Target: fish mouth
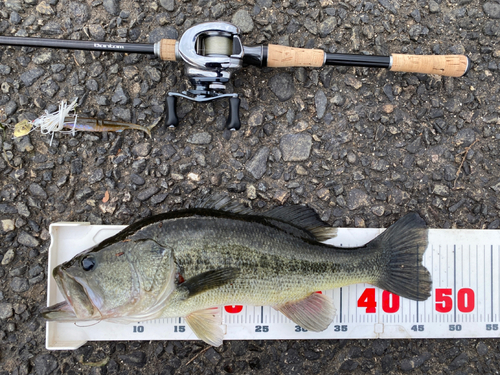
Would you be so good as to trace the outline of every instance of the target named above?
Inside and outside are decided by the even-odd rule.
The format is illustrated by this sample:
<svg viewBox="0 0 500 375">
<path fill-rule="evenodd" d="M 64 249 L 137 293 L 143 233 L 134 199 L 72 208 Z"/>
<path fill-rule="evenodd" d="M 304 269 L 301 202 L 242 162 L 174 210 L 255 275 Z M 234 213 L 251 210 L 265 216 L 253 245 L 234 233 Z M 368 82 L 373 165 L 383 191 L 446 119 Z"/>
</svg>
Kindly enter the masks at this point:
<svg viewBox="0 0 500 375">
<path fill-rule="evenodd" d="M 73 277 L 63 270 L 62 266 L 60 265 L 53 270 L 53 276 L 59 289 L 65 298 L 65 302 L 60 302 L 50 306 L 41 309 L 40 314 L 48 321 L 76 321 L 89 320 L 93 319 L 96 312 L 98 313 L 84 286 Z"/>
</svg>

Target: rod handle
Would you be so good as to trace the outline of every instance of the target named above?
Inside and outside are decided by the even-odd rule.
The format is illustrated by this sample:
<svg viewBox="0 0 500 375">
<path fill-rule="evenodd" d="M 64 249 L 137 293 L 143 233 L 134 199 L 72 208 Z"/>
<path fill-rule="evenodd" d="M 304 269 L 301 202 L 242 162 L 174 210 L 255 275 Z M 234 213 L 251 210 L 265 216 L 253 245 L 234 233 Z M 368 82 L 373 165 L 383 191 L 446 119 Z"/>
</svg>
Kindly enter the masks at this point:
<svg viewBox="0 0 500 375">
<path fill-rule="evenodd" d="M 323 50 L 315 49 L 304 49 L 271 44 L 268 45 L 267 66 L 270 67 L 321 67 L 324 65 L 325 57 L 325 53 Z"/>
<path fill-rule="evenodd" d="M 392 65 L 390 69 L 392 71 L 415 73 L 434 74 L 445 76 L 460 77 L 469 71 L 471 65 L 471 61 L 467 56 L 461 55 L 415 55 L 393 54 L 392 56 Z"/>
<path fill-rule="evenodd" d="M 161 60 L 166 61 L 176 61 L 175 51 L 175 47 L 177 42 L 175 39 L 162 39 L 159 43 L 159 56 Z"/>
</svg>

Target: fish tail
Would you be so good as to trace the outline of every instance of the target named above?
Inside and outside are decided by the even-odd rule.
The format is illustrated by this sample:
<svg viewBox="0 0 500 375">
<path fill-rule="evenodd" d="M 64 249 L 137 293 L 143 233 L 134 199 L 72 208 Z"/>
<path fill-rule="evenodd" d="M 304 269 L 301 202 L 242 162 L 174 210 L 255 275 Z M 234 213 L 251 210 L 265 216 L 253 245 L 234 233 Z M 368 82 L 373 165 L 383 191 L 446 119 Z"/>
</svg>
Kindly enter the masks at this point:
<svg viewBox="0 0 500 375">
<path fill-rule="evenodd" d="M 416 213 L 410 213 L 399 220 L 370 243 L 369 246 L 375 247 L 374 251 L 380 251 L 382 255 L 381 257 L 384 268 L 378 281 L 374 283 L 376 286 L 405 298 L 418 301 L 426 300 L 430 296 L 432 285 L 432 281 L 430 273 L 422 264 L 423 255 L 428 246 L 428 232 L 424 220 Z"/>
</svg>

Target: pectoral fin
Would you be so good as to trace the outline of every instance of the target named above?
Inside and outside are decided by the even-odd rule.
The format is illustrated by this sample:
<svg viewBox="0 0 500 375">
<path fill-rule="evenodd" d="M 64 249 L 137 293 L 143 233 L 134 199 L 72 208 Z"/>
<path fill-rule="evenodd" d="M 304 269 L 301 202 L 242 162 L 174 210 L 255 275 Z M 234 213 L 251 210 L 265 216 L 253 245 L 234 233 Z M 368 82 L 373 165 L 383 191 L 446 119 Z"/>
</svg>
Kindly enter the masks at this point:
<svg viewBox="0 0 500 375">
<path fill-rule="evenodd" d="M 184 288 L 188 292 L 186 298 L 192 297 L 198 294 L 224 285 L 232 281 L 237 278 L 240 272 L 239 268 L 222 268 L 224 269 L 211 270 L 192 277 L 190 278 L 180 285 L 180 288 Z"/>
<path fill-rule="evenodd" d="M 302 327 L 308 330 L 318 332 L 325 330 L 331 323 L 336 311 L 330 298 L 322 294 L 314 293 L 304 298 L 299 300 L 288 302 L 282 305 L 274 306 L 274 308 L 284 314 L 288 318 Z"/>
<path fill-rule="evenodd" d="M 208 308 L 208 309 L 197 311 L 192 313 L 185 318 L 188 325 L 198 338 L 213 346 L 219 347 L 218 346 L 222 345 L 224 333 L 221 327 L 222 321 L 221 308 Z"/>
</svg>

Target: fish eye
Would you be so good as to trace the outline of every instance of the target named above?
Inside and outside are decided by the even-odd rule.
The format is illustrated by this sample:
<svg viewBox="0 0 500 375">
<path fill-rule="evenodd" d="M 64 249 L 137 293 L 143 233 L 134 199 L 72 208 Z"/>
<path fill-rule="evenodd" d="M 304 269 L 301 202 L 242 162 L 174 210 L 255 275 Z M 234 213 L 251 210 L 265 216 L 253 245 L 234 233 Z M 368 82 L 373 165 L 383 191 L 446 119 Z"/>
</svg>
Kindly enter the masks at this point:
<svg viewBox="0 0 500 375">
<path fill-rule="evenodd" d="M 85 271 L 89 271 L 93 269 L 96 263 L 96 262 L 93 256 L 87 256 L 81 260 L 81 265 L 84 270 Z"/>
</svg>

